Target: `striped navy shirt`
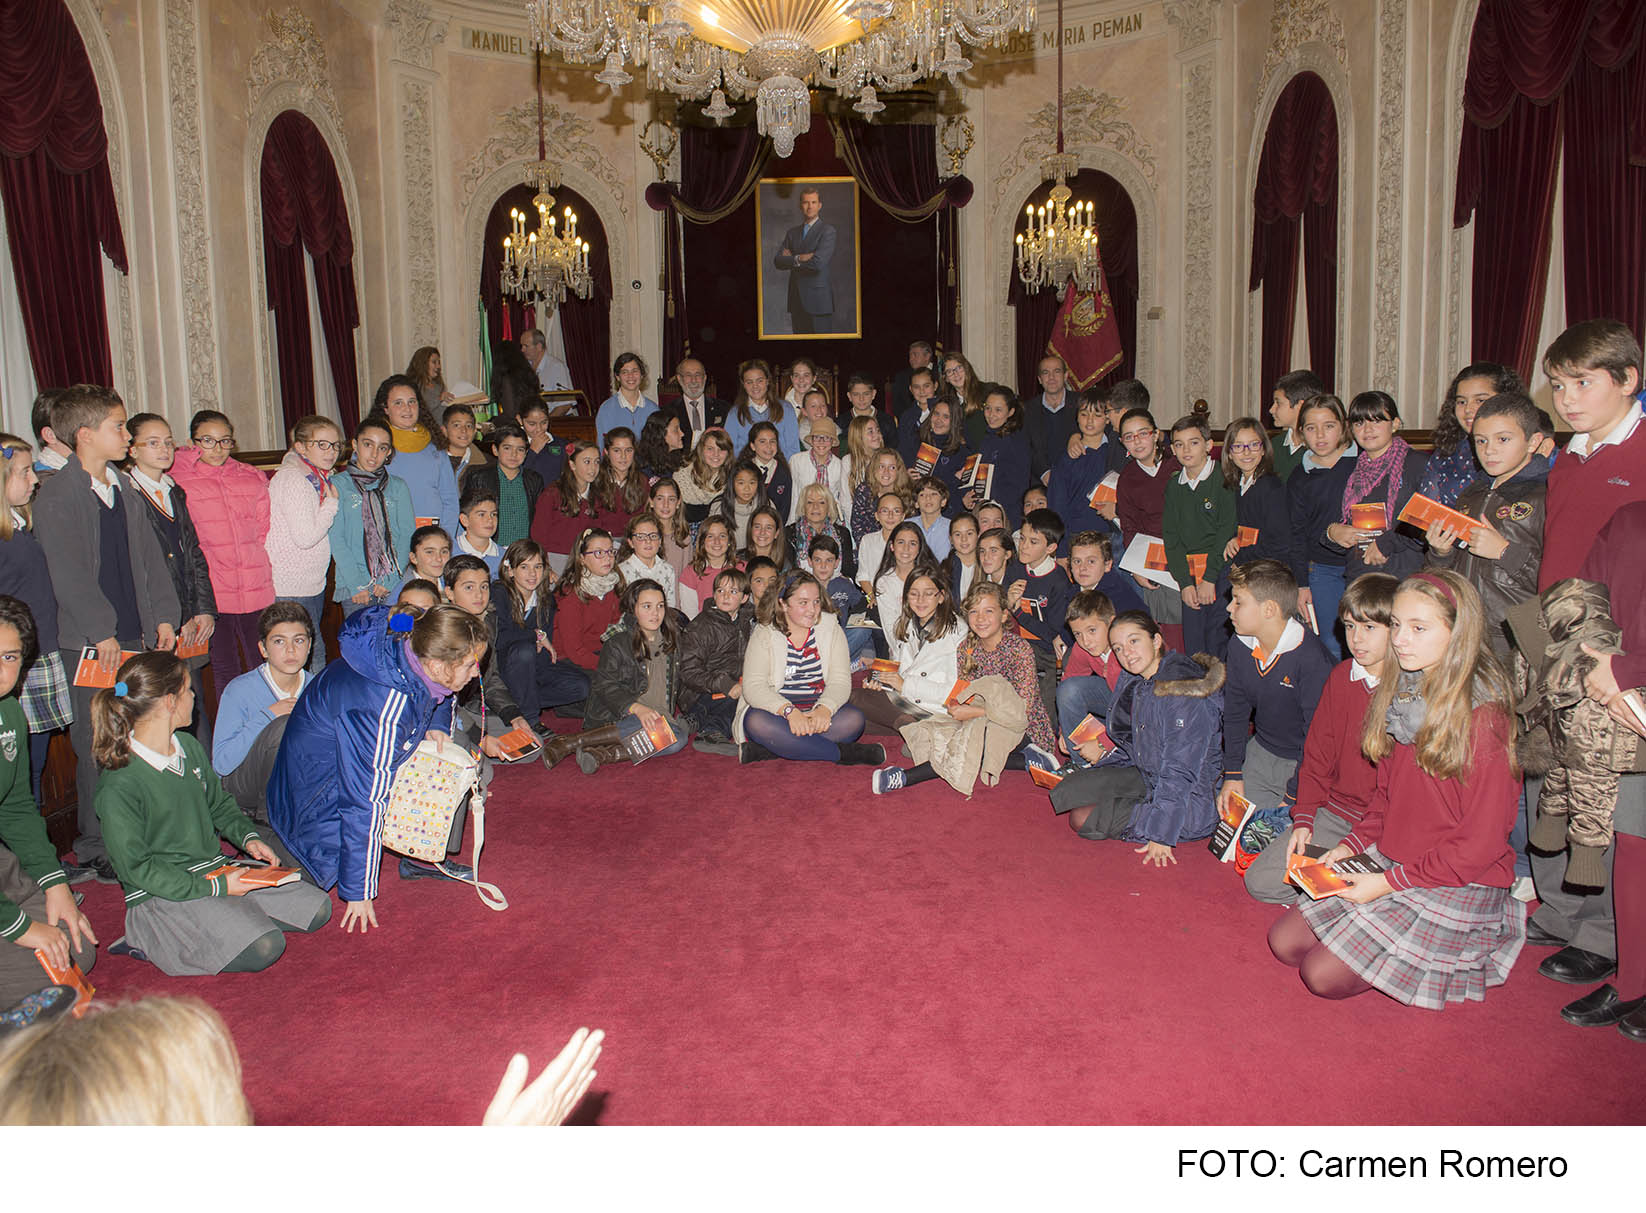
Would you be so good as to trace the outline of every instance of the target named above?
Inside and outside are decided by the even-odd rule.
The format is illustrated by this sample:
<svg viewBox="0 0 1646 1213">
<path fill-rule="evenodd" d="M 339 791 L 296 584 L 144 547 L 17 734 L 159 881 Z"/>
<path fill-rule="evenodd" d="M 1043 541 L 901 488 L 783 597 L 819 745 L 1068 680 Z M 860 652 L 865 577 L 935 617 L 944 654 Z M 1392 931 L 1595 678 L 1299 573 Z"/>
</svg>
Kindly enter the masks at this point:
<svg viewBox="0 0 1646 1213">
<path fill-rule="evenodd" d="M 781 695 L 801 711 L 809 711 L 821 697 L 825 684 L 824 673 L 819 652 L 816 646 L 815 630 L 809 630 L 802 646 L 796 647 L 792 641 L 788 642 L 783 683 L 779 689 Z"/>
</svg>

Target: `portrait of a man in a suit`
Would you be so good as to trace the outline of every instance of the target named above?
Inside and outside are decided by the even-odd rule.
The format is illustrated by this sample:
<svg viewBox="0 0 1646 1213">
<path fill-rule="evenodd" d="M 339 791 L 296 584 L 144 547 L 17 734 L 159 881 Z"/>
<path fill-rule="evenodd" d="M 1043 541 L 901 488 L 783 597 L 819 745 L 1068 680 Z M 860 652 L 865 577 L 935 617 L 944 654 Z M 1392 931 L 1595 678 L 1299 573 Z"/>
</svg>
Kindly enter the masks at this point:
<svg viewBox="0 0 1646 1213">
<path fill-rule="evenodd" d="M 769 180 L 761 182 L 760 204 L 762 264 L 761 271 L 761 337 L 765 339 L 798 336 L 858 336 L 856 183 L 849 178 L 820 181 Z"/>
</svg>

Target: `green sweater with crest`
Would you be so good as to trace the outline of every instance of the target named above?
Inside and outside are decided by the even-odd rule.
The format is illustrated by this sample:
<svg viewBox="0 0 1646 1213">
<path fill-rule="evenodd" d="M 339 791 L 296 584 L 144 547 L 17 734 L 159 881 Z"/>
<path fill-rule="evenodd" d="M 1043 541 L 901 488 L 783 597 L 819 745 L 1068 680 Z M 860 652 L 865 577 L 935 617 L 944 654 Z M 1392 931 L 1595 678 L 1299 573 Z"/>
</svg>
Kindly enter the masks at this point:
<svg viewBox="0 0 1646 1213">
<path fill-rule="evenodd" d="M 26 874 L 43 890 L 67 880 L 47 833 L 46 825 L 32 794 L 29 755 L 29 735 L 24 713 L 15 695 L 0 701 L 0 842 L 15 855 Z M 33 920 L 4 895 L 0 893 L 0 938 L 14 942 L 28 930 Z"/>
</svg>

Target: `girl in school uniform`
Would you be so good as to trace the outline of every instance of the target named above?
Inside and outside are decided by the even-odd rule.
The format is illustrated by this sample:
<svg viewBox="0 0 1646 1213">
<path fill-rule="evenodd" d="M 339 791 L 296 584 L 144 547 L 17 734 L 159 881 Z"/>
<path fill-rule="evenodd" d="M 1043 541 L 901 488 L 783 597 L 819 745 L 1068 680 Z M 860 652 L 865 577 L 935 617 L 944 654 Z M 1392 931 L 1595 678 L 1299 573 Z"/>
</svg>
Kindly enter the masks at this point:
<svg viewBox="0 0 1646 1213">
<path fill-rule="evenodd" d="M 812 574 L 797 571 L 757 600 L 757 623 L 744 654 L 741 694 L 733 724 L 733 739 L 740 745 L 739 762 L 747 763 L 772 758 L 835 763 L 839 765 L 877 765 L 885 760 L 882 746 L 857 742 L 866 724 L 862 712 L 847 702 L 852 688 L 846 637 L 833 611 L 825 611 L 823 589 Z"/>
<path fill-rule="evenodd" d="M 659 412 L 648 418 L 639 437 L 637 455 L 643 473 L 651 483 L 673 476 L 687 461 L 689 454 L 685 446 L 685 434 L 678 417 Z"/>
<path fill-rule="evenodd" d="M 1009 565 L 1015 558 L 1015 550 L 1011 534 L 1003 527 L 991 527 L 982 531 L 978 538 L 977 551 L 977 580 L 1004 586 Z"/>
<path fill-rule="evenodd" d="M 0 434 L 0 494 L 5 498 L 0 508 L 0 592 L 18 598 L 28 607 L 37 628 L 37 654 L 17 694 L 29 729 L 31 782 L 36 798 L 52 732 L 67 727 L 73 716 L 68 677 L 58 646 L 58 606 L 44 551 L 33 533 L 30 502 L 39 480 L 32 461 L 32 447 L 21 438 Z"/>
<path fill-rule="evenodd" d="M 156 414 L 138 413 L 127 421 L 132 440 L 127 478 L 140 497 L 164 556 L 182 611 L 177 633 L 179 645 L 187 646 L 209 641 L 217 611 L 207 560 L 190 513 L 186 493 L 168 475 L 176 450 L 169 423 Z M 203 701 L 202 671 L 208 660 L 207 653 L 186 660 L 200 717 L 189 727 L 204 747 L 210 748 L 212 716 Z"/>
<path fill-rule="evenodd" d="M 1025 770 L 1030 763 L 1048 769 L 1055 767 L 1055 734 L 1040 694 L 1032 646 L 1013 629 L 1004 588 L 985 581 L 973 587 L 962 605 L 967 631 L 957 650 L 957 677 L 971 681 L 990 676 L 1002 677 L 1022 701 L 1026 712 L 1027 726 L 1005 759 L 1003 769 Z M 928 761 L 909 768 L 886 766 L 873 773 L 870 787 L 875 794 L 886 794 L 940 777 Z M 988 714 L 980 703 L 965 701 L 946 707 L 947 715 L 960 724 Z"/>
<path fill-rule="evenodd" d="M 1300 410 L 1298 421 L 1306 448 L 1300 462 L 1287 480 L 1288 515 L 1292 532 L 1292 569 L 1299 586 L 1299 607 L 1312 610 L 1323 644 L 1340 660 L 1344 650 L 1337 631 L 1338 606 L 1346 587 L 1345 568 L 1347 552 L 1330 538 L 1329 529 L 1340 519 L 1343 494 L 1359 452 L 1349 434 L 1345 410 L 1337 396 L 1323 395 L 1310 398 Z"/>
<path fill-rule="evenodd" d="M 97 784 L 96 805 L 110 859 L 124 891 L 126 904 L 125 944 L 171 976 L 261 971 L 278 959 L 285 949 L 284 931 L 315 932 L 331 918 L 331 898 L 306 880 L 265 890 L 250 886 L 239 870 L 211 875 L 226 863 L 218 839 L 228 841 L 254 859 L 278 866 L 281 860 L 223 788 L 201 743 L 182 731 L 192 717 L 194 696 L 184 664 L 168 652 L 147 652 L 124 663 L 115 687 L 97 692 L 92 702 L 95 757 L 104 771 Z"/>
<path fill-rule="evenodd" d="M 580 770 L 591 775 L 602 765 L 628 761 L 630 756 L 623 742 L 666 721 L 675 739 L 657 754 L 674 754 L 685 747 L 689 732 L 680 703 L 679 654 L 681 634 L 659 584 L 644 578 L 626 587 L 621 598 L 622 619 L 603 645 L 592 683 L 584 719 L 587 728 L 580 733 L 558 736 L 545 743 L 542 759 L 548 768 L 574 753 Z"/>
<path fill-rule="evenodd" d="M 587 671 L 560 657 L 551 640 L 555 614 L 544 551 L 533 541 L 526 538 L 508 546 L 500 564 L 500 577 L 491 595 L 496 609 L 497 663 L 505 684 L 529 724 L 537 728 L 543 710 L 580 703 L 588 697 L 590 681 Z"/>
<path fill-rule="evenodd" d="M 894 731 L 920 713 L 943 712 L 944 701 L 957 679 L 958 648 L 967 630 L 941 570 L 930 567 L 917 568 L 904 584 L 899 618 L 888 636 L 892 660 L 898 663 L 896 672 L 874 672 L 861 688 L 853 691 L 850 700 L 873 723 Z"/>
<path fill-rule="evenodd" d="M 783 399 L 798 415 L 807 394 L 813 389 L 818 377 L 818 367 L 814 361 L 806 357 L 799 357 L 792 362 L 789 369 L 790 386 Z"/>
<path fill-rule="evenodd" d="M 1016 394 L 1002 385 L 991 385 L 986 391 L 982 413 L 985 428 L 979 436 L 976 448 L 982 463 L 993 467 L 991 495 L 993 499 L 1005 503 L 1013 528 L 1021 524 L 1020 501 L 1031 483 L 1029 442 L 1024 427 L 1024 410 Z M 981 491 L 973 488 L 960 496 L 958 513 L 975 509 L 983 499 Z M 1063 514 L 1067 525 L 1071 516 Z"/>
<path fill-rule="evenodd" d="M 785 404 L 782 399 L 772 398 L 772 373 L 769 364 L 759 358 L 742 362 L 738 367 L 739 391 L 726 419 L 725 428 L 734 450 L 740 452 L 749 444 L 753 427 L 760 422 L 769 422 L 777 428 L 777 449 L 787 454 L 800 449 L 795 410 Z"/>
<path fill-rule="evenodd" d="M 1106 435 L 1107 411 L 1105 404 L 1091 388 L 1081 394 L 1076 416 L 1080 453 L 1072 456 L 1060 453 L 1053 464 L 1047 484 L 1048 506 L 1062 518 L 1068 535 L 1091 531 L 1113 534 L 1117 510 L 1115 504 L 1093 507 L 1090 502 L 1092 494 L 1108 475 L 1113 463 L 1113 449 Z M 1021 496 L 1003 495 L 997 492 L 996 497 L 1011 509 Z M 1021 514 L 1010 519 L 1014 527 L 1021 524 Z M 1027 490 L 1030 483 L 1026 474 L 1020 490 Z"/>
<path fill-rule="evenodd" d="M 1237 531 L 1224 547 L 1224 566 L 1217 575 L 1217 590 L 1221 601 L 1226 601 L 1230 592 L 1230 571 L 1234 566 L 1260 559 L 1272 559 L 1292 567 L 1292 536 L 1286 488 L 1273 471 L 1273 449 L 1266 429 L 1256 420 L 1247 416 L 1231 423 L 1224 432 L 1220 470 L 1225 486 L 1236 493 Z M 1242 543 L 1243 533 L 1249 541 Z"/>
<path fill-rule="evenodd" d="M 1486 989 L 1504 983 L 1526 940 L 1526 905 L 1511 896 L 1515 854 L 1508 841 L 1517 816 L 1521 777 L 1514 753 L 1509 681 L 1485 642 L 1484 614 L 1477 592 L 1455 573 L 1439 571 L 1408 576 L 1394 593 L 1391 649 L 1363 724 L 1362 749 L 1376 765 L 1377 789 L 1363 816 L 1346 838 L 1322 857 L 1329 863 L 1364 851 L 1383 869 L 1375 874 L 1344 874 L 1349 890 L 1288 912 L 1269 929 L 1269 945 L 1276 958 L 1299 971 L 1306 988 L 1318 996 L 1340 1000 L 1375 989 L 1406 1004 L 1439 1010 L 1449 1003 L 1482 1000 Z"/>
<path fill-rule="evenodd" d="M 190 513 L 206 555 L 218 612 L 210 642 L 210 665 L 217 693 L 236 677 L 260 664 L 258 619 L 263 609 L 274 601 L 275 593 L 271 562 L 264 545 L 270 529 L 270 481 L 261 471 L 231 457 L 236 444 L 232 424 L 223 413 L 202 409 L 190 421 L 191 446 L 178 449 L 171 470 L 172 478 L 189 493 Z"/>
<path fill-rule="evenodd" d="M 388 471 L 388 462 L 394 453 L 390 428 L 382 422 L 367 420 L 357 428 L 350 461 L 341 474 L 334 477 L 339 499 L 338 514 L 329 536 L 334 564 L 334 599 L 341 604 L 345 616 L 388 599 L 404 577 L 415 520 L 410 492 L 404 481 Z"/>
<path fill-rule="evenodd" d="M 985 403 L 985 391 L 984 384 L 967 358 L 957 350 L 943 357 L 942 369 L 943 381 L 941 396 L 955 407 L 955 429 L 961 431 L 968 441 L 981 439 L 985 426 L 982 414 Z"/>
<path fill-rule="evenodd" d="M 674 481 L 680 493 L 687 524 L 695 529 L 710 515 L 714 503 L 723 493 L 734 463 L 734 450 L 731 440 L 723 429 L 713 428 L 704 433 L 697 443 L 688 461 L 674 473 Z"/>
<path fill-rule="evenodd" d="M 692 558 L 680 575 L 679 584 L 683 611 L 690 619 L 713 602 L 713 583 L 718 574 L 736 565 L 734 539 L 730 526 L 722 517 L 711 517 L 699 528 Z"/>
<path fill-rule="evenodd" d="M 564 568 L 578 536 L 591 527 L 598 526 L 599 500 L 594 488 L 601 471 L 601 455 L 593 444 L 575 444 L 569 446 L 559 479 L 543 491 L 538 500 L 532 519 L 530 537 L 540 545 L 548 555 L 551 570 L 558 574 Z"/>
<path fill-rule="evenodd" d="M 958 603 L 964 600 L 972 585 L 982 579 L 978 560 L 979 526 L 974 516 L 962 513 L 951 522 L 949 534 L 951 549 L 949 556 L 943 563 L 953 600 Z"/>
<path fill-rule="evenodd" d="M 592 674 L 597 665 L 603 634 L 620 616 L 619 600 L 624 587 L 623 575 L 617 566 L 615 541 L 609 533 L 599 528 L 590 528 L 577 539 L 565 569 L 556 586 L 556 610 L 552 640 L 558 655 Z"/>
<path fill-rule="evenodd" d="M 619 569 L 626 583 L 649 580 L 657 584 L 662 591 L 670 609 L 679 607 L 675 570 L 661 556 L 662 528 L 657 518 L 649 512 L 643 512 L 631 518 L 625 530 Z"/>
<path fill-rule="evenodd" d="M 723 518 L 731 529 L 735 547 L 740 551 L 747 547 L 749 524 L 755 512 L 771 505 L 764 493 L 762 473 L 752 460 L 740 459 L 730 474 L 725 490 L 711 506 L 711 514 Z"/>
<path fill-rule="evenodd" d="M 630 519 L 645 510 L 648 498 L 648 482 L 638 466 L 635 436 L 628 427 L 618 426 L 606 432 L 604 440 L 604 459 L 593 491 L 597 509 L 597 525 L 615 534 L 625 531 Z"/>
<path fill-rule="evenodd" d="M 936 447 L 939 453 L 928 476 L 942 480 L 949 489 L 952 499 L 959 498 L 958 481 L 959 473 L 970 451 L 960 426 L 954 420 L 955 406 L 944 400 L 934 401 L 924 424 L 919 429 L 919 443 Z"/>
<path fill-rule="evenodd" d="M 761 491 L 769 503 L 776 509 L 786 525 L 791 509 L 794 482 L 787 460 L 779 450 L 779 430 L 769 422 L 756 423 L 751 431 L 748 444 L 740 453 L 740 462 L 751 462 L 761 476 Z"/>
<path fill-rule="evenodd" d="M 896 525 L 888 540 L 872 578 L 873 599 L 882 630 L 889 643 L 893 628 L 901 613 L 906 582 L 916 567 L 937 567 L 938 563 L 925 540 L 919 524 L 913 521 L 905 521 Z"/>
<path fill-rule="evenodd" d="M 905 515 L 914 505 L 914 483 L 900 454 L 895 449 L 879 449 L 869 459 L 867 475 L 852 491 L 851 524 L 853 536 L 860 549 L 865 538 L 880 529 L 879 506 L 881 497 L 891 492 L 903 499 Z"/>
</svg>

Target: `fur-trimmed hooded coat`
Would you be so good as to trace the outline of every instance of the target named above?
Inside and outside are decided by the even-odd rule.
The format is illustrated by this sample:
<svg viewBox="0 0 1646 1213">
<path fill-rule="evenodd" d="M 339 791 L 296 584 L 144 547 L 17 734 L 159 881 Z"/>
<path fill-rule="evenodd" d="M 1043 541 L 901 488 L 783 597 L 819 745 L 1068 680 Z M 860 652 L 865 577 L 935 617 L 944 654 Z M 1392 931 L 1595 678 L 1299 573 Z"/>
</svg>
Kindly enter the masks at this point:
<svg viewBox="0 0 1646 1213">
<path fill-rule="evenodd" d="M 1142 839 L 1168 846 L 1211 835 L 1216 822 L 1215 790 L 1220 777 L 1224 671 L 1223 663 L 1204 653 L 1192 657 L 1168 650 L 1151 680 L 1123 673 L 1106 725 L 1116 748 L 1097 765 L 1131 765 L 1143 776 L 1149 795 L 1132 810 L 1131 832 Z"/>
</svg>

